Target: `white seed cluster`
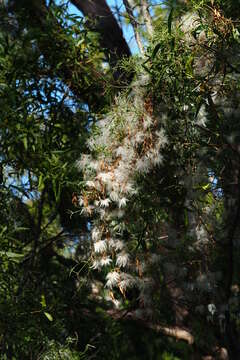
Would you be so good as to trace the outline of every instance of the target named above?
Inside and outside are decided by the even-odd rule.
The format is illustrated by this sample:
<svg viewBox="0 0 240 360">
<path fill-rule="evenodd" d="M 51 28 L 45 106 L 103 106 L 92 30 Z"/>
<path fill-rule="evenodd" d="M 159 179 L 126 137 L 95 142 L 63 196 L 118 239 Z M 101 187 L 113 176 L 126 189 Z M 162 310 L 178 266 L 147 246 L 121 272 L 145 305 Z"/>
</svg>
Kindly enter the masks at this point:
<svg viewBox="0 0 240 360">
<path fill-rule="evenodd" d="M 111 289 L 117 286 L 123 295 L 128 287 L 137 286 L 142 294 L 142 300 L 146 305 L 149 301 L 146 297 L 150 290 L 146 291 L 147 280 L 139 275 L 139 269 L 142 265 L 129 255 L 127 242 L 121 236 L 121 230 L 127 217 L 127 210 L 138 191 L 136 184 L 136 176 L 147 173 L 162 162 L 161 150 L 166 145 L 167 140 L 159 120 L 154 118 L 151 101 L 144 92 L 139 90 L 128 96 L 124 95 L 117 97 L 111 112 L 103 119 L 99 121 L 96 132 L 91 136 L 88 142 L 90 154 L 82 156 L 77 165 L 84 175 L 85 188 L 79 200 L 83 213 L 94 216 L 93 224 L 91 231 L 91 235 L 93 243 L 93 268 L 99 270 L 106 265 L 109 271 L 106 277 L 106 286 Z"/>
</svg>

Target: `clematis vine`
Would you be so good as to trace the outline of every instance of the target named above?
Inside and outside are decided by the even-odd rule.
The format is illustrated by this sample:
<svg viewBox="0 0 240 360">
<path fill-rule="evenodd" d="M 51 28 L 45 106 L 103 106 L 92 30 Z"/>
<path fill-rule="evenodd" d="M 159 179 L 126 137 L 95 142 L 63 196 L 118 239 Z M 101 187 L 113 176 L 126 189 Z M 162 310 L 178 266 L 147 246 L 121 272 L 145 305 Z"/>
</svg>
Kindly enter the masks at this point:
<svg viewBox="0 0 240 360">
<path fill-rule="evenodd" d="M 88 142 L 89 154 L 83 155 L 77 163 L 78 168 L 83 172 L 85 183 L 84 189 L 79 199 L 79 203 L 82 208 L 82 212 L 92 217 L 91 237 L 92 241 L 92 267 L 99 270 L 104 267 L 108 269 L 105 286 L 111 289 L 118 288 L 123 295 L 129 287 L 138 287 L 143 304 L 150 304 L 150 290 L 146 292 L 146 285 L 148 281 L 141 270 L 147 267 L 133 256 L 129 247 L 129 239 L 125 238 L 122 230 L 128 220 L 128 211 L 139 191 L 136 179 L 140 176 L 144 176 L 156 167 L 161 165 L 163 158 L 161 152 L 167 143 L 161 120 L 154 115 L 150 96 L 146 91 L 146 76 L 143 82 L 138 81 L 134 84 L 132 93 L 128 95 L 124 94 L 118 96 L 110 112 L 98 122 L 97 129 L 93 133 Z M 151 263 L 151 257 L 148 262 Z"/>
</svg>

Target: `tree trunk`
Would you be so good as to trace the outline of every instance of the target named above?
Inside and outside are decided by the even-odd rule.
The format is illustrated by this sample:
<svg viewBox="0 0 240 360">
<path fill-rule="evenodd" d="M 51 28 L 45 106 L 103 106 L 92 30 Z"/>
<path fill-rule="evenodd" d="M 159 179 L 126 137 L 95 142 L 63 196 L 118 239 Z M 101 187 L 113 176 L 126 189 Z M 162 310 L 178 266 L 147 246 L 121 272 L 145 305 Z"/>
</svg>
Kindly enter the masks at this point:
<svg viewBox="0 0 240 360">
<path fill-rule="evenodd" d="M 89 20 L 88 25 L 91 30 L 97 31 L 100 35 L 100 43 L 104 50 L 108 58 L 109 62 L 112 67 L 116 67 L 118 60 L 124 57 L 130 57 L 131 53 L 127 43 L 123 36 L 122 31 L 110 9 L 107 4 L 105 0 L 71 0 L 72 4 L 76 6 Z"/>
</svg>

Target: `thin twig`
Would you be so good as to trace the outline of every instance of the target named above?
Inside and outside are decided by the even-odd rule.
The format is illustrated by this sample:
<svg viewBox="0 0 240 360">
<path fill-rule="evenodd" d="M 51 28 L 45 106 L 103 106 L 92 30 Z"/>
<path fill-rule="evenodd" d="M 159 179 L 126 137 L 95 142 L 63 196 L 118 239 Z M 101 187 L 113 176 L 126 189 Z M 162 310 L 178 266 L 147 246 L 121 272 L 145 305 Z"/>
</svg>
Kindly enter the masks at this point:
<svg viewBox="0 0 240 360">
<path fill-rule="evenodd" d="M 145 0 L 140 0 L 140 4 L 141 4 L 143 18 L 146 25 L 147 32 L 150 38 L 152 37 L 153 33 L 153 28 L 152 21 L 149 10 L 149 5 L 147 1 Z"/>
<path fill-rule="evenodd" d="M 140 37 L 139 31 L 139 27 L 138 23 L 135 18 L 133 12 L 133 10 L 128 0 L 123 0 L 124 5 L 126 9 L 129 19 L 130 22 L 133 28 L 136 41 L 139 48 L 141 54 L 144 54 L 144 49 L 141 38 Z"/>
</svg>

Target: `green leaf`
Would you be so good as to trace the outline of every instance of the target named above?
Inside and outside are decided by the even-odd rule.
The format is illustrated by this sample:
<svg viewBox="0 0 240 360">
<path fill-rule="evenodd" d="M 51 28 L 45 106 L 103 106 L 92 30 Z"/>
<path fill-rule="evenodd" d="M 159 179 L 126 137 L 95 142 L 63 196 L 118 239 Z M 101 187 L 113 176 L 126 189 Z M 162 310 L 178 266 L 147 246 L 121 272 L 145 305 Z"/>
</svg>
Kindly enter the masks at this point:
<svg viewBox="0 0 240 360">
<path fill-rule="evenodd" d="M 240 34 L 238 29 L 236 28 L 234 28 L 233 31 L 233 36 L 234 40 L 238 42 L 239 44 L 240 40 Z"/>
<path fill-rule="evenodd" d="M 84 43 L 85 39 L 81 39 L 76 43 L 76 47 L 78 47 L 82 44 Z"/>
<path fill-rule="evenodd" d="M 23 142 L 25 150 L 29 149 L 28 148 L 28 144 L 27 137 L 24 137 L 23 140 Z"/>
<path fill-rule="evenodd" d="M 151 58 L 154 59 L 161 47 L 161 43 L 158 43 L 155 47 L 152 54 Z"/>
<path fill-rule="evenodd" d="M 202 186 L 202 189 L 205 190 L 209 189 L 211 185 L 209 183 L 207 184 Z"/>
<path fill-rule="evenodd" d="M 1 229 L 0 236 L 1 238 L 3 235 L 7 230 L 7 226 L 5 226 Z"/>
<path fill-rule="evenodd" d="M 41 296 L 41 302 L 40 302 L 43 308 L 46 308 L 46 301 L 45 296 L 43 293 Z"/>
<path fill-rule="evenodd" d="M 23 232 L 27 230 L 29 230 L 29 228 L 27 227 L 18 227 L 14 229 L 13 232 L 22 232 L 23 230 Z"/>
<path fill-rule="evenodd" d="M 186 209 L 184 211 L 184 219 L 185 227 L 188 227 L 189 224 L 188 213 Z"/>
<path fill-rule="evenodd" d="M 11 259 L 17 262 L 21 260 L 22 257 L 23 259 L 24 255 L 25 254 L 21 254 L 8 251 L 7 252 L 3 251 L 0 251 L 0 257 L 1 255 L 3 256 L 5 255 L 6 256 L 10 259 Z"/>
<path fill-rule="evenodd" d="M 46 316 L 48 320 L 52 322 L 53 320 L 53 319 L 52 315 L 47 312 L 44 312 L 45 317 Z"/>
<path fill-rule="evenodd" d="M 193 76 L 193 66 L 194 58 L 191 54 L 191 57 L 190 55 L 186 62 L 186 73 L 188 77 L 192 78 Z"/>
<path fill-rule="evenodd" d="M 38 190 L 41 191 L 43 189 L 44 185 L 43 179 L 43 175 L 42 173 L 39 177 L 38 186 Z"/>
</svg>

